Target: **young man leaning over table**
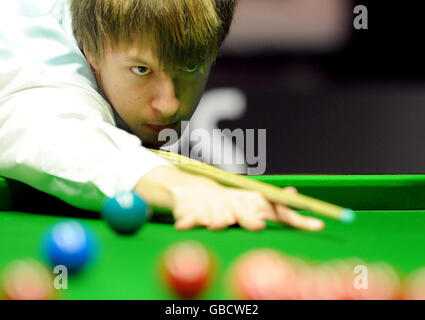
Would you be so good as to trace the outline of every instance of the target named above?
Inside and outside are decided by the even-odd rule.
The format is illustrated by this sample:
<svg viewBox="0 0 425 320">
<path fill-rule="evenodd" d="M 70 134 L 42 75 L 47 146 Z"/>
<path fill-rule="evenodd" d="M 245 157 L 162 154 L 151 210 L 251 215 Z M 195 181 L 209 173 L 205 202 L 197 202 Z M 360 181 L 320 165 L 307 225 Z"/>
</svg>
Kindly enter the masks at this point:
<svg viewBox="0 0 425 320">
<path fill-rule="evenodd" d="M 172 209 L 177 229 L 188 229 L 199 226 L 218 230 L 236 224 L 249 230 L 264 229 L 267 220 L 280 222 L 296 228 L 314 231 L 323 229 L 323 221 L 314 218 L 302 216 L 282 205 L 275 205 L 256 192 L 226 187 L 210 179 L 184 172 L 150 152 L 145 146 L 161 146 L 157 136 L 162 129 L 170 128 L 181 132 L 180 122 L 190 118 L 197 106 L 219 47 L 228 34 L 237 0 L 54 0 L 40 1 L 17 0 L 0 3 L 0 175 L 20 181 L 82 209 L 99 211 L 105 198 L 133 190 L 151 204 Z"/>
</svg>

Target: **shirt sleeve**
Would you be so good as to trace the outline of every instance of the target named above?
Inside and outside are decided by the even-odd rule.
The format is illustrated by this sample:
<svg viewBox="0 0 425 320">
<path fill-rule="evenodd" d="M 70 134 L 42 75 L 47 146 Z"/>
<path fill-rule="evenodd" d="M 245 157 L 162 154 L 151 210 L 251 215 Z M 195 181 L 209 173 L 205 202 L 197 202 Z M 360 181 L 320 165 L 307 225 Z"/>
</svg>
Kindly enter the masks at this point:
<svg viewBox="0 0 425 320">
<path fill-rule="evenodd" d="M 32 85 L 12 92 L 0 98 L 0 175 L 23 182 L 39 190 L 59 198 L 72 205 L 85 210 L 99 211 L 104 200 L 121 192 L 131 191 L 142 177 L 153 168 L 164 165 L 171 165 L 142 146 L 138 137 L 116 127 L 110 105 L 93 89 L 57 83 L 53 85 Z"/>
</svg>

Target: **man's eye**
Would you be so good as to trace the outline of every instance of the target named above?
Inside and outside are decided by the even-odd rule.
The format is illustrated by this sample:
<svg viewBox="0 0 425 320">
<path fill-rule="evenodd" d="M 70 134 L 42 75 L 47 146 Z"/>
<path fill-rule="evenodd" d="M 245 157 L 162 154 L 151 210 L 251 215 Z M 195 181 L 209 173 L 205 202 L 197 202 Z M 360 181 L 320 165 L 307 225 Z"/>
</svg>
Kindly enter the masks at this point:
<svg viewBox="0 0 425 320">
<path fill-rule="evenodd" d="M 184 67 L 183 70 L 188 73 L 192 73 L 198 70 L 199 66 L 200 65 L 194 65 L 192 66 Z"/>
<path fill-rule="evenodd" d="M 151 73 L 152 71 L 149 67 L 143 66 L 132 67 L 131 69 L 135 74 L 140 75 L 147 75 Z"/>
</svg>

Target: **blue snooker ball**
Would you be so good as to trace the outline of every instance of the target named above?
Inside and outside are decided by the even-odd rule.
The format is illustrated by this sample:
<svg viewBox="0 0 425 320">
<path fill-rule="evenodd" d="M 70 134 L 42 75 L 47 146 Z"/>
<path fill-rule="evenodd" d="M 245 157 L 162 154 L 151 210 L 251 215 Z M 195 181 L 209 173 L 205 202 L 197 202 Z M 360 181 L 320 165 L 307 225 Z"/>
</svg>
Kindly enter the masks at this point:
<svg viewBox="0 0 425 320">
<path fill-rule="evenodd" d="M 53 267 L 55 266 L 62 265 L 66 267 L 69 273 L 74 273 L 78 272 L 86 266 L 94 257 L 97 247 L 97 242 L 93 232 L 86 226 L 75 220 L 66 220 L 55 224 L 45 233 L 42 243 L 42 251 L 45 258 Z"/>
<path fill-rule="evenodd" d="M 104 203 L 102 209 L 102 217 L 115 231 L 121 234 L 131 234 L 136 232 L 151 216 L 151 211 L 148 205 L 143 199 L 133 192 L 124 192 L 126 193 L 121 193 L 112 198 L 107 199 Z"/>
</svg>

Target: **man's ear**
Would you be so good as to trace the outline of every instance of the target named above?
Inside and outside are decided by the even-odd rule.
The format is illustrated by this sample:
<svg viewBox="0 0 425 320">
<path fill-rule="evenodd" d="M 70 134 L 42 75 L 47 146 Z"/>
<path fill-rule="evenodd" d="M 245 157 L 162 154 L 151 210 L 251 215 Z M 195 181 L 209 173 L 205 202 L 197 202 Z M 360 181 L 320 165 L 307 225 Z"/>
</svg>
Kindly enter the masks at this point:
<svg viewBox="0 0 425 320">
<path fill-rule="evenodd" d="M 95 60 L 92 54 L 87 50 L 85 46 L 83 46 L 83 53 L 85 56 L 91 67 L 94 72 L 97 72 L 98 70 L 98 65 L 97 65 Z"/>
</svg>

